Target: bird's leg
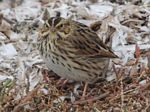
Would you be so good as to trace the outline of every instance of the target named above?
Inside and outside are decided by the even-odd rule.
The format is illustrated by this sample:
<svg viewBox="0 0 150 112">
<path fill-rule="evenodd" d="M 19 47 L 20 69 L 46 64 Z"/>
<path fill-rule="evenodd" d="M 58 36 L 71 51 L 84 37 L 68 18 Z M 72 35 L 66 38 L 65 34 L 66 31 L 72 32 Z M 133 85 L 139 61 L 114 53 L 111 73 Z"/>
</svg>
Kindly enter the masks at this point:
<svg viewBox="0 0 150 112">
<path fill-rule="evenodd" d="M 65 79 L 62 85 L 65 85 L 68 81 L 68 79 Z"/>
<path fill-rule="evenodd" d="M 62 78 L 60 78 L 57 82 L 56 84 L 58 85 L 62 83 L 64 79 Z"/>
<path fill-rule="evenodd" d="M 86 81 L 83 92 L 81 99 L 84 99 L 85 97 L 88 85 L 88 83 Z"/>
<path fill-rule="evenodd" d="M 66 79 L 60 78 L 57 83 L 57 85 L 61 85 L 64 86 L 68 81 L 68 79 Z"/>
<path fill-rule="evenodd" d="M 49 77 L 48 70 L 43 70 L 42 76 L 43 74 L 43 80 L 46 82 L 50 81 L 49 80 L 48 75 Z"/>
</svg>

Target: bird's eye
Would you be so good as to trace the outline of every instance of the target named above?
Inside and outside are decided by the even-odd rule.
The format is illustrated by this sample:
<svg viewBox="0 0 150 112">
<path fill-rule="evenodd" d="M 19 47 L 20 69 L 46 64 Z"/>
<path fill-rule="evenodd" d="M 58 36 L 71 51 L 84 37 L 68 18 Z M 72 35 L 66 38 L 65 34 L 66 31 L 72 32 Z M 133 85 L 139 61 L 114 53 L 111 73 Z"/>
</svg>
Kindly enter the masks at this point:
<svg viewBox="0 0 150 112">
<path fill-rule="evenodd" d="M 60 29 L 65 25 L 61 24 L 58 26 L 56 27 L 59 29 Z"/>
<path fill-rule="evenodd" d="M 61 24 L 60 27 L 63 27 L 63 24 Z"/>
</svg>

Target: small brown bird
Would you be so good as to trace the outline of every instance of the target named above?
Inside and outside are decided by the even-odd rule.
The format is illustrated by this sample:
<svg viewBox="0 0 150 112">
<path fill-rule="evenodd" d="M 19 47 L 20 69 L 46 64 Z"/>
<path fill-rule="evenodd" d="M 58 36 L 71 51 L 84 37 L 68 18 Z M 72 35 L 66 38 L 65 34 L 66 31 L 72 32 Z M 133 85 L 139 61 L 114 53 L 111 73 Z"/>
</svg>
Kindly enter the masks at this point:
<svg viewBox="0 0 150 112">
<path fill-rule="evenodd" d="M 71 79 L 77 81 L 84 81 L 86 84 L 83 94 L 84 95 L 85 95 L 85 91 L 88 83 L 93 83 L 99 79 L 104 78 L 105 78 L 106 74 L 105 74 L 108 67 L 109 59 L 112 58 L 116 58 L 117 56 L 112 52 L 110 48 L 105 45 L 100 39 L 96 33 L 87 26 L 81 23 L 69 19 L 65 19 L 61 17 L 52 17 L 46 20 L 45 19 L 45 23 L 40 32 L 40 39 L 38 44 L 38 48 L 42 57 L 44 60 L 49 69 L 51 70 L 60 76 L 67 79 Z"/>
</svg>

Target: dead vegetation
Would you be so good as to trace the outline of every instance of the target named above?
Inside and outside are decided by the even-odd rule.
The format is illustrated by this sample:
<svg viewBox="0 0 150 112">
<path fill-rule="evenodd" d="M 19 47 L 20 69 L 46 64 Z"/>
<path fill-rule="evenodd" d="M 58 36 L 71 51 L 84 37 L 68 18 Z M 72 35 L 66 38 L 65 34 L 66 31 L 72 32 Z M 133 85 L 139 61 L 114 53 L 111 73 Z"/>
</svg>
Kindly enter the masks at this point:
<svg viewBox="0 0 150 112">
<path fill-rule="evenodd" d="M 50 0 L 35 0 L 31 1 L 25 0 L 13 0 L 13 2 L 2 0 L 0 3 L 0 73 L 0 111 L 3 112 L 45 112 L 89 112 L 87 111 L 96 112 L 150 112 L 150 14 L 149 10 L 150 4 L 148 0 L 143 1 L 133 0 L 129 2 L 128 1 L 88 0 L 90 1 L 82 0 L 63 0 L 65 1 L 57 0 L 58 1 Z M 107 80 L 102 82 L 99 81 L 88 88 L 86 99 L 81 101 L 79 100 L 81 96 L 83 88 L 83 83 L 70 81 L 66 85 L 62 86 L 56 84 L 59 79 L 57 75 L 52 72 L 47 70 L 35 47 L 38 35 L 38 28 L 42 25 L 41 16 L 45 8 L 47 8 L 52 16 L 59 12 L 61 16 L 79 21 L 90 26 L 100 37 L 107 44 L 112 47 L 116 54 L 121 58 L 113 60 L 111 59 Z"/>
</svg>

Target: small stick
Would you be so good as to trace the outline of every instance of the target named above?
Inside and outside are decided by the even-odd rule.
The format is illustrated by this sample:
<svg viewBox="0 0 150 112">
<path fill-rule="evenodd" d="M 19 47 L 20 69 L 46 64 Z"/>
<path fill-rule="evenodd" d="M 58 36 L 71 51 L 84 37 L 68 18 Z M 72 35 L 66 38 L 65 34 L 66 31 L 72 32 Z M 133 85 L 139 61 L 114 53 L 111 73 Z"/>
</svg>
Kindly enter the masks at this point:
<svg viewBox="0 0 150 112">
<path fill-rule="evenodd" d="M 89 102 L 91 102 L 102 99 L 103 98 L 104 98 L 109 95 L 109 92 L 105 93 L 100 95 L 101 96 L 95 97 L 90 99 L 77 101 L 73 103 L 74 105 L 83 104 Z"/>
</svg>

